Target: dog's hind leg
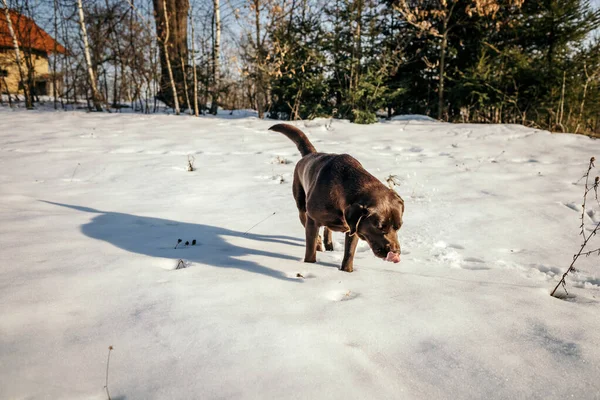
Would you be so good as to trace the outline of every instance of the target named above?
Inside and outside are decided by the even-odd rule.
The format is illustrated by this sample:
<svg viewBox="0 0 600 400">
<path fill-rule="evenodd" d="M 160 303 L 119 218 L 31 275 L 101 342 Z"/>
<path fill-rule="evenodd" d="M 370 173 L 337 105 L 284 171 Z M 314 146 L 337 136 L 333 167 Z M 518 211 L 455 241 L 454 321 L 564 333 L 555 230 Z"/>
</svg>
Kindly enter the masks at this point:
<svg viewBox="0 0 600 400">
<path fill-rule="evenodd" d="M 306 213 L 306 194 L 301 184 L 297 175 L 297 171 L 295 171 L 294 174 L 292 189 L 294 198 L 299 212 L 299 217 L 300 221 L 305 228 L 306 225 L 307 216 Z"/>
<path fill-rule="evenodd" d="M 321 239 L 319 233 L 319 227 L 314 220 L 307 216 L 306 207 L 306 194 L 301 184 L 296 171 L 295 170 L 292 190 L 293 188 L 293 193 L 299 213 L 299 217 L 300 221 L 305 228 L 306 240 L 305 262 L 309 262 L 313 263 L 316 262 L 316 251 L 323 251 Z"/>
<path fill-rule="evenodd" d="M 315 263 L 316 261 L 316 256 L 317 246 L 319 235 L 319 227 L 315 221 L 307 216 L 305 228 L 306 240 L 306 250 L 305 255 L 304 262 Z"/>
<path fill-rule="evenodd" d="M 333 251 L 333 247 L 332 234 L 331 230 L 325 226 L 323 235 L 325 250 L 329 251 Z"/>
</svg>

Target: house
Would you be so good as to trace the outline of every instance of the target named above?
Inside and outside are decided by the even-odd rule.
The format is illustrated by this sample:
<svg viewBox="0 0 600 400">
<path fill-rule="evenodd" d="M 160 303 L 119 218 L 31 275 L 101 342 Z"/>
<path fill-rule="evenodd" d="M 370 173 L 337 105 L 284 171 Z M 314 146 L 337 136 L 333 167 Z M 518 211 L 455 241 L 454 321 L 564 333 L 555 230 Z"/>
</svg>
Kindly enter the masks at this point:
<svg viewBox="0 0 600 400">
<path fill-rule="evenodd" d="M 55 80 L 49 69 L 49 54 L 54 53 L 66 54 L 66 49 L 35 23 L 32 19 L 14 11 L 9 11 L 12 26 L 17 38 L 21 55 L 21 64 L 26 80 L 29 75 L 33 84 L 32 89 L 33 95 L 49 95 L 53 93 L 53 84 Z M 20 78 L 13 41 L 4 10 L 0 10 L 0 93 L 10 94 L 23 93 L 23 88 Z M 62 76 L 56 76 L 58 90 L 62 82 Z"/>
</svg>

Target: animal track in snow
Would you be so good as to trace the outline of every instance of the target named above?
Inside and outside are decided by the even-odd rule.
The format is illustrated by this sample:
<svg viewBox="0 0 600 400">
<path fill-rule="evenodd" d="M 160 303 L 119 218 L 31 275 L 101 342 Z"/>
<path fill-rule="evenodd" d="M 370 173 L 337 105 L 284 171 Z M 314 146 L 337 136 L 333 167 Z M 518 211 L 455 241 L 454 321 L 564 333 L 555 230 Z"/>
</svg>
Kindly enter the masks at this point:
<svg viewBox="0 0 600 400">
<path fill-rule="evenodd" d="M 468 257 L 463 260 L 466 262 L 461 264 L 461 268 L 471 270 L 487 270 L 492 269 L 486 265 L 484 260 L 474 257 Z"/>
<path fill-rule="evenodd" d="M 289 278 L 293 278 L 301 280 L 306 279 L 310 279 L 317 278 L 317 276 L 312 273 L 305 273 L 299 272 L 301 273 L 291 273 L 287 274 Z"/>
<path fill-rule="evenodd" d="M 560 203 L 564 206 L 572 210 L 577 212 L 581 212 L 582 210 L 582 206 L 573 202 L 568 202 L 570 203 Z"/>
<path fill-rule="evenodd" d="M 589 219 L 589 220 L 595 224 L 596 224 L 600 221 L 598 213 L 596 210 L 586 210 L 586 215 Z M 578 204 L 574 202 L 571 202 L 567 203 L 560 203 L 564 206 L 578 213 L 582 213 L 582 205 Z M 593 228 L 588 228 L 588 230 L 593 230 Z"/>
<path fill-rule="evenodd" d="M 359 293 L 349 290 L 333 290 L 328 292 L 327 292 L 325 297 L 334 302 L 347 301 L 354 299 L 359 296 Z"/>
<path fill-rule="evenodd" d="M 453 268 L 456 268 L 472 270 L 484 270 L 491 269 L 486 265 L 486 261 L 480 258 L 469 256 L 471 257 L 463 257 L 462 252 L 465 248 L 461 245 L 457 244 L 448 244 L 443 241 L 439 241 L 434 244 L 434 249 L 432 252 L 433 257 L 442 263 L 448 265 Z"/>
<path fill-rule="evenodd" d="M 464 259 L 464 261 L 476 263 L 484 263 L 485 261 L 481 259 L 474 257 L 468 257 Z"/>
<path fill-rule="evenodd" d="M 371 147 L 372 150 L 390 150 L 391 148 L 390 146 L 386 145 L 376 145 Z"/>
<path fill-rule="evenodd" d="M 510 249 L 505 248 L 501 248 L 496 250 L 498 251 L 498 252 L 510 254 L 516 254 L 521 253 L 525 251 L 526 250 L 518 248 Z"/>
<path fill-rule="evenodd" d="M 598 223 L 598 212 L 594 210 L 588 210 L 587 213 L 588 216 L 593 223 L 596 224 Z"/>
<path fill-rule="evenodd" d="M 600 288 L 600 278 L 598 278 L 587 276 L 583 276 L 580 274 L 576 274 L 572 276 L 571 275 L 571 279 L 575 281 L 574 286 L 581 288 Z"/>
<path fill-rule="evenodd" d="M 561 269 L 557 267 L 548 266 L 541 264 L 530 264 L 530 267 L 534 268 L 540 272 L 550 276 L 551 277 L 557 275 L 561 273 Z"/>
</svg>

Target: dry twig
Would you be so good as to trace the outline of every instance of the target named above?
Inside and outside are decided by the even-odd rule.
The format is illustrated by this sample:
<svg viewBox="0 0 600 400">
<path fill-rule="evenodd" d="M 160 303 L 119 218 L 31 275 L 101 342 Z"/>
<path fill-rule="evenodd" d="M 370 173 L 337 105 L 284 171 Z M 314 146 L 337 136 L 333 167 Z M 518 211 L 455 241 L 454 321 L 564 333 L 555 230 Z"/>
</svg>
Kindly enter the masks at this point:
<svg viewBox="0 0 600 400">
<path fill-rule="evenodd" d="M 586 202 L 587 196 L 590 191 L 594 190 L 596 202 L 600 205 L 600 201 L 598 199 L 598 186 L 600 183 L 600 177 L 596 177 L 594 181 L 594 185 L 590 187 L 589 184 L 589 175 L 594 166 L 595 158 L 593 157 L 589 160 L 588 170 L 582 178 L 585 177 L 585 186 L 581 217 L 580 234 L 584 239 L 577 254 L 573 255 L 573 260 L 568 268 L 552 291 L 550 295 L 554 297 L 558 288 L 562 286 L 568 296 L 565 279 L 570 272 L 576 272 L 576 268 L 574 266 L 577 260 L 583 255 L 588 256 L 597 252 L 600 256 L 600 248 L 585 252 L 584 251 L 589 242 L 597 233 L 600 228 L 600 220 L 595 226 L 588 236 L 585 235 L 585 218 Z"/>
<path fill-rule="evenodd" d="M 113 347 L 111 344 L 108 349 L 107 365 L 106 370 L 106 374 L 105 387 L 108 399 L 108 400 L 112 400 L 111 399 L 109 392 L 108 384 L 109 376 L 109 370 L 110 356 L 112 349 L 113 351 Z"/>
<path fill-rule="evenodd" d="M 194 164 L 195 160 L 195 157 L 191 155 L 188 155 L 188 164 L 187 171 L 191 172 L 195 170 Z"/>
</svg>

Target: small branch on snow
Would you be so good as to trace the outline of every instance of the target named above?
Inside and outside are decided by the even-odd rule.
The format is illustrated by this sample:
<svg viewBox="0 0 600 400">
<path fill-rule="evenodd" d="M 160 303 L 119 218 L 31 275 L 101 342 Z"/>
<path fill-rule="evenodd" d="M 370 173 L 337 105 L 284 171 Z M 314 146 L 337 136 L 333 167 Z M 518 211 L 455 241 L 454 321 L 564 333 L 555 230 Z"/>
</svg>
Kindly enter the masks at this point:
<svg viewBox="0 0 600 400">
<path fill-rule="evenodd" d="M 597 233 L 600 228 L 600 220 L 595 226 L 593 230 L 586 237 L 585 230 L 586 201 L 588 193 L 592 190 L 594 190 L 596 200 L 600 207 L 600 203 L 598 200 L 598 186 L 600 183 L 600 177 L 595 178 L 593 187 L 589 187 L 589 176 L 591 171 L 594 166 L 595 159 L 593 156 L 589 162 L 587 171 L 581 179 L 585 178 L 585 184 L 581 217 L 580 233 L 584 240 L 580 247 L 578 253 L 573 256 L 573 260 L 568 268 L 552 291 L 550 295 L 556 298 L 555 294 L 558 288 L 562 286 L 568 296 L 568 292 L 566 289 L 566 283 L 565 279 L 570 272 L 576 272 L 575 263 L 582 256 L 588 256 L 597 253 L 600 257 L 600 248 L 585 252 L 584 251 L 589 242 Z"/>
<path fill-rule="evenodd" d="M 188 164 L 187 171 L 191 172 L 195 170 L 194 164 L 195 160 L 195 157 L 191 155 L 188 155 Z"/>
<path fill-rule="evenodd" d="M 188 268 L 184 260 L 183 259 L 179 259 L 177 262 L 175 269 L 177 270 L 182 269 Z"/>
<path fill-rule="evenodd" d="M 109 392 L 108 384 L 109 382 L 109 370 L 110 356 L 112 349 L 113 351 L 113 347 L 111 344 L 108 349 L 107 365 L 106 370 L 106 377 L 104 389 L 105 387 L 108 399 L 108 400 L 112 400 L 111 399 Z"/>
<path fill-rule="evenodd" d="M 70 182 L 72 182 L 75 174 L 77 170 L 80 165 L 80 163 L 77 163 L 77 165 L 74 170 L 71 178 Z"/>
<path fill-rule="evenodd" d="M 398 175 L 391 175 L 391 174 L 386 178 L 386 182 L 387 182 L 390 189 L 393 190 L 395 186 L 400 186 L 400 182 L 397 176 Z"/>
<path fill-rule="evenodd" d="M 589 191 L 593 188 L 589 188 L 588 184 L 589 180 L 589 176 L 590 172 L 594 165 L 595 158 L 593 157 L 589 161 L 588 169 L 584 176 L 585 178 L 585 187 L 584 191 L 582 207 L 581 222 L 580 229 L 581 229 L 580 233 L 586 241 L 586 238 L 585 232 L 585 219 L 586 201 Z"/>
<path fill-rule="evenodd" d="M 260 224 L 265 221 L 269 218 L 276 214 L 276 212 L 274 212 L 268 216 L 254 225 L 249 229 L 245 232 L 244 231 L 244 235 L 245 235 L 251 230 Z"/>
</svg>

